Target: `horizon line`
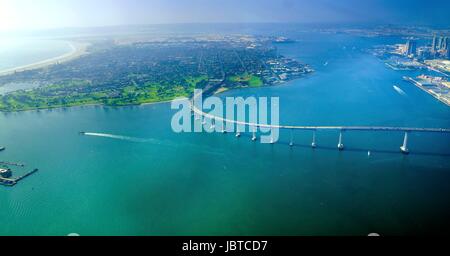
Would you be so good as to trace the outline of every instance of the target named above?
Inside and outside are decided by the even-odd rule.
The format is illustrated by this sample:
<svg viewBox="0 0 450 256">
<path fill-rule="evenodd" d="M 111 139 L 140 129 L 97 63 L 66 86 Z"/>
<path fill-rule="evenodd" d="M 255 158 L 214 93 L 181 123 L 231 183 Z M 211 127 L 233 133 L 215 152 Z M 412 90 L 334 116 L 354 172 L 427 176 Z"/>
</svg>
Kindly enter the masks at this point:
<svg viewBox="0 0 450 256">
<path fill-rule="evenodd" d="M 7 33 L 39 32 L 45 32 L 63 30 L 92 29 L 110 28 L 127 27 L 161 26 L 200 25 L 241 25 L 281 25 L 285 24 L 300 25 L 312 25 L 331 26 L 335 25 L 348 26 L 382 26 L 405 27 L 418 27 L 443 30 L 450 29 L 450 25 L 436 25 L 414 24 L 397 23 L 365 22 L 354 22 L 356 21 L 348 22 L 343 21 L 327 22 L 321 22 L 313 21 L 309 22 L 305 21 L 248 21 L 244 22 L 230 21 L 225 21 L 205 22 L 201 21 L 199 22 L 178 22 L 146 23 L 124 24 L 95 25 L 93 26 L 66 26 L 58 27 L 36 28 L 23 28 L 0 30 L 0 34 Z"/>
</svg>

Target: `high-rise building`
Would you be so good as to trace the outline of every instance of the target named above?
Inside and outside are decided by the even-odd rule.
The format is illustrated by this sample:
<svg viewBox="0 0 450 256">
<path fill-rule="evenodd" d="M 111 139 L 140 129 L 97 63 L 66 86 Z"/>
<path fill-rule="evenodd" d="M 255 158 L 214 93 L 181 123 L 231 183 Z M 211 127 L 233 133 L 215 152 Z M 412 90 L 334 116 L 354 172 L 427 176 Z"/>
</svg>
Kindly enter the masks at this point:
<svg viewBox="0 0 450 256">
<path fill-rule="evenodd" d="M 437 48 L 438 41 L 438 37 L 437 39 L 436 33 L 433 38 L 431 49 L 431 53 L 432 51 L 433 53 L 437 51 L 438 47 Z"/>
<path fill-rule="evenodd" d="M 443 39 L 441 43 L 441 47 L 440 48 L 444 50 L 447 50 L 448 52 L 449 48 L 449 39 L 450 38 L 447 37 L 443 38 Z"/>
<path fill-rule="evenodd" d="M 405 54 L 409 56 L 409 55 L 413 55 L 414 56 L 416 54 L 417 50 L 417 45 L 416 41 L 412 40 L 408 40 L 406 44 L 405 53 Z"/>
<path fill-rule="evenodd" d="M 440 36 L 437 41 L 436 50 L 436 51 L 440 51 L 438 50 L 442 49 L 443 37 Z"/>
<path fill-rule="evenodd" d="M 420 60 L 424 60 L 430 58 L 431 54 L 430 56 L 430 49 L 425 47 L 421 47 L 417 49 L 417 58 Z"/>
</svg>

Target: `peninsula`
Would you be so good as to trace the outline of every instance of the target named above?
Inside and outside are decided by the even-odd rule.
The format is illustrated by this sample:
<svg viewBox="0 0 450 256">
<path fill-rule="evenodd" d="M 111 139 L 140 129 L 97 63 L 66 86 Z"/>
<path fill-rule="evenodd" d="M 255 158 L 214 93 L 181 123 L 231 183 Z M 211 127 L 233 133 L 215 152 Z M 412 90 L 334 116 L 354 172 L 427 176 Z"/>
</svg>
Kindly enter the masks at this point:
<svg viewBox="0 0 450 256">
<path fill-rule="evenodd" d="M 18 111 L 98 104 L 112 106 L 131 105 L 166 101 L 183 96 L 190 96 L 195 88 L 200 88 L 213 93 L 235 88 L 257 87 L 265 85 L 276 85 L 302 76 L 313 71 L 305 64 L 279 55 L 271 40 L 246 36 L 233 36 L 219 37 L 210 38 L 188 38 L 157 41 L 139 41 L 123 43 L 107 42 L 95 43 L 88 48 L 89 54 L 45 68 L 27 70 L 0 77 L 0 87 L 6 85 L 10 88 L 14 88 L 14 84 L 34 84 L 33 88 L 10 91 L 0 96 L 0 111 Z"/>
</svg>

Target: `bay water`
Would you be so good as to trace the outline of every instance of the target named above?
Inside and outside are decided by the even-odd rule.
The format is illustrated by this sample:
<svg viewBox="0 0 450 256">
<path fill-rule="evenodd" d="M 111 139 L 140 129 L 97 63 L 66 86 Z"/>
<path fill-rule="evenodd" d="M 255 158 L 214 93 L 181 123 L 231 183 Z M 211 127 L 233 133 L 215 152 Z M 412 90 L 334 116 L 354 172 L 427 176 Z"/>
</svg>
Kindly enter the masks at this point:
<svg viewBox="0 0 450 256">
<path fill-rule="evenodd" d="M 295 147 L 289 148 L 290 133 L 282 132 L 279 143 L 268 145 L 250 141 L 251 134 L 244 134 L 239 140 L 233 134 L 209 133 L 174 133 L 169 125 L 174 111 L 170 109 L 170 102 L 150 105 L 122 107 L 118 108 L 94 106 L 0 114 L 0 146 L 6 146 L 6 150 L 0 153 L 0 161 L 26 163 L 26 168 L 14 167 L 16 176 L 37 167 L 40 171 L 11 188 L 0 186 L 0 235 L 66 235 L 73 232 L 82 235 L 366 235 L 373 232 L 385 235 L 420 234 L 449 231 L 447 220 L 450 213 L 450 135 L 410 133 L 410 155 L 403 155 L 398 151 L 403 139 L 403 133 L 367 132 L 344 132 L 345 151 L 337 151 L 338 132 L 317 132 L 318 149 L 311 149 L 311 132 L 294 132 Z M 384 63 L 365 51 L 373 45 L 404 42 L 398 37 L 371 38 L 337 34 L 294 32 L 288 35 L 298 42 L 277 45 L 281 54 L 309 64 L 316 71 L 303 78 L 278 86 L 227 91 L 219 96 L 280 96 L 280 123 L 288 125 L 342 125 L 427 127 L 450 128 L 450 109 L 413 85 L 401 80 L 404 75 L 419 75 L 420 71 L 395 71 L 387 68 Z M 401 95 L 394 88 L 394 84 L 406 93 Z M 80 131 L 91 132 L 90 136 L 81 136 Z"/>
</svg>

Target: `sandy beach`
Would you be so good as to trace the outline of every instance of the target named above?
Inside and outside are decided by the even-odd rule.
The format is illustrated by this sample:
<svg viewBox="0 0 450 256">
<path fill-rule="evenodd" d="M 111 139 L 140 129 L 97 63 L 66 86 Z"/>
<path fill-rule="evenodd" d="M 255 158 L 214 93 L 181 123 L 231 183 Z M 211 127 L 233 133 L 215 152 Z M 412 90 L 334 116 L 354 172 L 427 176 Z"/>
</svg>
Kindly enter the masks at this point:
<svg viewBox="0 0 450 256">
<path fill-rule="evenodd" d="M 65 54 L 56 57 L 25 65 L 0 71 L 0 76 L 3 76 L 15 73 L 15 72 L 19 72 L 36 69 L 42 68 L 56 64 L 66 62 L 77 58 L 83 55 L 87 52 L 88 43 L 74 42 L 68 42 L 71 48 L 71 51 Z"/>
</svg>

